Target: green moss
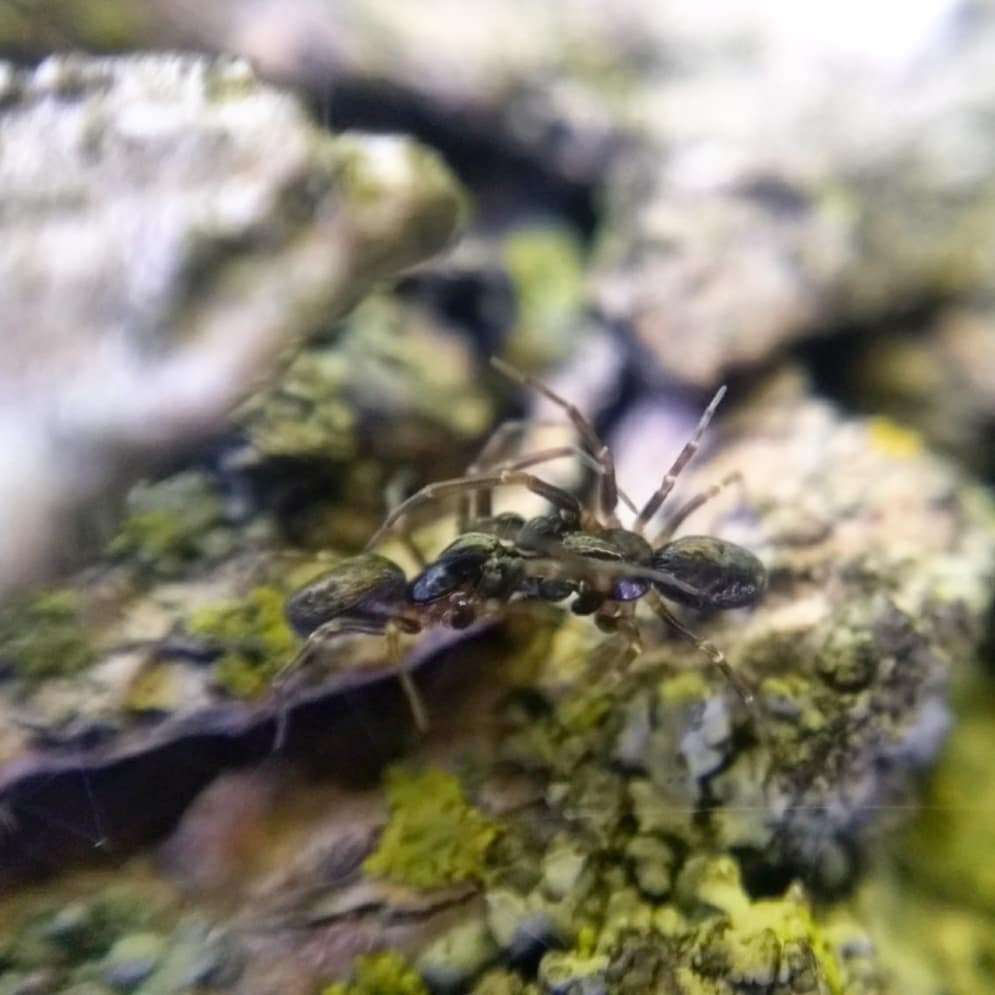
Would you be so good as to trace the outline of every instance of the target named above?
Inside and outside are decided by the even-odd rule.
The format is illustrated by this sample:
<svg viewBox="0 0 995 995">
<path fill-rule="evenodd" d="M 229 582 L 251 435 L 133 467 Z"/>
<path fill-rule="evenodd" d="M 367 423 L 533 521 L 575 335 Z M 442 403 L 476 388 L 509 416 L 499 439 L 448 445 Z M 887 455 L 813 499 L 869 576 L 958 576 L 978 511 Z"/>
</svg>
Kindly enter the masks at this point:
<svg viewBox="0 0 995 995">
<path fill-rule="evenodd" d="M 47 51 L 69 47 L 100 51 L 116 50 L 133 45 L 143 26 L 138 6 L 121 0 L 43 0 L 24 4 L 8 3 L 0 4 L 0 44 L 8 51 Z"/>
<path fill-rule="evenodd" d="M 401 220 L 406 221 L 405 239 L 417 257 L 423 257 L 437 250 L 448 241 L 465 221 L 468 211 L 468 200 L 437 153 L 411 142 L 404 143 L 403 150 L 407 171 L 403 176 L 393 163 L 382 164 L 376 161 L 377 146 L 371 146 L 368 140 L 339 135 L 331 145 L 332 175 L 348 206 L 360 213 L 360 224 L 366 214 L 375 221 L 385 204 L 393 204 L 396 212 L 399 199 L 403 209 L 405 196 L 410 198 L 409 209 Z M 398 187 L 399 183 L 409 184 L 408 188 Z"/>
<path fill-rule="evenodd" d="M 412 969 L 395 953 L 388 952 L 361 956 L 355 962 L 353 979 L 347 983 L 335 983 L 325 987 L 322 991 L 322 995 L 429 995 L 429 991 L 416 972 Z"/>
<path fill-rule="evenodd" d="M 39 679 L 76 674 L 91 664 L 96 656 L 81 622 L 82 600 L 78 592 L 68 589 L 54 589 L 25 600 L 17 601 L 5 607 L 0 614 L 0 657 L 12 660 L 21 675 L 29 679 Z"/>
<path fill-rule="evenodd" d="M 541 995 L 538 987 L 530 982 L 525 981 L 520 975 L 512 971 L 503 969 L 495 969 L 487 972 L 478 980 L 472 991 L 472 995 Z"/>
<path fill-rule="evenodd" d="M 205 550 L 205 536 L 222 522 L 222 507 L 220 498 L 205 475 L 191 472 L 178 475 L 160 483 L 139 485 L 129 494 L 129 514 L 108 546 L 110 555 L 132 558 L 162 574 L 170 574 L 202 556 Z"/>
<path fill-rule="evenodd" d="M 581 308 L 583 295 L 583 263 L 579 243 L 566 229 L 542 226 L 524 229 L 510 236 L 503 245 L 504 262 L 515 284 L 519 309 L 519 320 L 508 344 L 508 358 L 528 368 L 547 365 L 561 357 L 576 337 L 575 319 Z"/>
<path fill-rule="evenodd" d="M 343 491 L 362 470 L 364 463 L 356 461 L 359 431 L 388 419 L 392 431 L 378 434 L 367 454 L 394 463 L 402 458 L 405 463 L 436 462 L 440 446 L 452 444 L 452 436 L 476 439 L 486 432 L 494 417 L 493 402 L 476 375 L 475 362 L 465 343 L 428 321 L 414 307 L 387 293 L 367 296 L 340 328 L 335 343 L 319 342 L 297 354 L 277 383 L 246 401 L 237 415 L 256 448 L 266 455 L 312 458 L 350 463 L 339 477 Z M 378 501 L 382 484 L 376 487 Z"/>
<path fill-rule="evenodd" d="M 386 792 L 390 808 L 390 818 L 375 852 L 367 858 L 364 867 L 368 873 L 417 888 L 430 889 L 467 881 L 482 881 L 488 869 L 488 854 L 500 831 L 499 825 L 468 803 L 458 780 L 443 771 L 431 770 L 416 774 L 394 768 L 387 775 Z"/>
<path fill-rule="evenodd" d="M 214 679 L 219 686 L 236 697 L 251 697 L 267 690 L 271 679 L 290 658 L 298 642 L 286 622 L 284 611 L 285 594 L 274 586 L 263 585 L 253 589 L 244 600 L 200 609 L 189 619 L 188 628 L 192 635 L 203 637 L 223 653 L 214 668 Z"/>
<path fill-rule="evenodd" d="M 946 748 L 942 762 L 933 774 L 927 787 L 922 813 L 906 833 L 901 856 L 911 876 L 922 886 L 938 895 L 961 903 L 984 915 L 995 916 L 995 864 L 989 859 L 995 840 L 995 776 L 991 753 L 995 716 L 991 684 L 979 679 L 969 683 L 960 693 L 966 701 Z"/>
</svg>

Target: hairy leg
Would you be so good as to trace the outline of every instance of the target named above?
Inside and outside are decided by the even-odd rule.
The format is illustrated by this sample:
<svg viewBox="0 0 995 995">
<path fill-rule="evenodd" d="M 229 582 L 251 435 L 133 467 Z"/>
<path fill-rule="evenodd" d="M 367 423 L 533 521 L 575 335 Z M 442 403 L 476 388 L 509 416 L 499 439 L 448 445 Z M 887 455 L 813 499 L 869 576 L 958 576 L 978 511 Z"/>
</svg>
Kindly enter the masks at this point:
<svg viewBox="0 0 995 995">
<path fill-rule="evenodd" d="M 439 498 L 471 491 L 490 490 L 499 486 L 522 486 L 544 498 L 558 508 L 571 512 L 579 519 L 583 519 L 583 508 L 575 496 L 564 490 L 522 470 L 505 469 L 498 472 L 475 477 L 466 477 L 436 482 L 425 486 L 392 511 L 367 543 L 366 550 L 373 549 L 393 527 L 398 520 L 419 506 Z"/>
<path fill-rule="evenodd" d="M 577 431 L 589 453 L 601 467 L 599 497 L 599 511 L 605 525 L 616 527 L 620 525 L 616 512 L 618 493 L 614 461 L 610 449 L 603 443 L 591 423 L 576 406 L 555 392 L 540 380 L 515 368 L 502 360 L 492 357 L 491 362 L 494 367 L 514 382 L 533 389 L 563 410 Z"/>
<path fill-rule="evenodd" d="M 724 478 L 718 483 L 691 497 L 672 514 L 665 519 L 662 529 L 651 542 L 651 546 L 656 549 L 671 539 L 682 524 L 696 511 L 706 503 L 721 493 L 724 489 L 733 484 L 743 484 L 743 476 L 738 470 Z"/>
<path fill-rule="evenodd" d="M 702 437 L 727 390 L 723 385 L 717 392 L 703 413 L 693 434 L 681 451 L 662 481 L 660 486 L 647 501 L 637 517 L 633 527 L 634 531 L 641 532 L 656 513 L 669 495 L 679 475 L 697 451 Z"/>
<path fill-rule="evenodd" d="M 757 706 L 755 696 L 752 691 L 735 672 L 722 652 L 713 644 L 699 637 L 674 616 L 656 591 L 652 590 L 648 593 L 648 600 L 651 608 L 665 623 L 694 645 L 720 672 L 737 694 L 753 719 L 757 720 Z"/>
<path fill-rule="evenodd" d="M 277 701 L 277 719 L 273 750 L 278 753 L 285 744 L 288 725 L 289 697 L 292 676 L 303 669 L 337 637 L 346 634 L 365 634 L 385 637 L 389 662 L 398 669 L 398 676 L 412 712 L 414 723 L 419 732 L 425 732 L 428 726 L 426 710 L 408 670 L 402 666 L 400 646 L 400 632 L 419 632 L 418 623 L 412 619 L 345 618 L 334 619 L 320 626 L 312 632 L 297 655 L 281 668 L 273 680 L 272 685 Z"/>
</svg>

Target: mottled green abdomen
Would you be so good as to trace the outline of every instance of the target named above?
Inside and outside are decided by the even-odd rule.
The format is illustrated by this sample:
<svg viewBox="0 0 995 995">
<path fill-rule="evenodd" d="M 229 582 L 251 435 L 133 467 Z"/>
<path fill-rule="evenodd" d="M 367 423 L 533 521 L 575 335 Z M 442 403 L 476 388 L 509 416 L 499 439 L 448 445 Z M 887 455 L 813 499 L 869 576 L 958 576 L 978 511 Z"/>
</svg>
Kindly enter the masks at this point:
<svg viewBox="0 0 995 995">
<path fill-rule="evenodd" d="M 697 608 L 729 609 L 751 605 L 758 601 L 766 589 L 766 570 L 758 558 L 748 550 L 731 542 L 708 536 L 686 536 L 667 544 L 653 555 L 653 569 L 673 576 L 678 583 L 670 586 L 662 580 L 654 580 L 654 586 L 668 599 Z M 692 595 L 687 592 L 688 585 L 697 593 Z"/>
<path fill-rule="evenodd" d="M 287 620 L 299 636 L 306 637 L 321 625 L 335 618 L 382 618 L 394 612 L 403 603 L 406 587 L 406 576 L 399 566 L 385 557 L 369 553 L 343 560 L 332 569 L 296 592 L 287 602 L 286 611 Z"/>
</svg>

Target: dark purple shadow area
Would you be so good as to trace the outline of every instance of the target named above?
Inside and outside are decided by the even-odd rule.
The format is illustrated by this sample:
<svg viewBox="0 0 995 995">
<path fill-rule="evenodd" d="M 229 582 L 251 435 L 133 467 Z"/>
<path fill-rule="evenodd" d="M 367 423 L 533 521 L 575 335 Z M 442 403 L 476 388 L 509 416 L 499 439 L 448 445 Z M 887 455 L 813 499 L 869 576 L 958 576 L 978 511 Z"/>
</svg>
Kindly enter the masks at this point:
<svg viewBox="0 0 995 995">
<path fill-rule="evenodd" d="M 87 749 L 40 749 L 0 769 L 0 884 L 50 873 L 70 864 L 114 864 L 170 831 L 193 799 L 222 772 L 262 762 L 274 752 L 278 723 L 276 707 L 234 703 L 163 724 L 137 741 L 134 732 L 110 743 Z M 351 786 L 368 784 L 416 738 L 409 705 L 394 671 L 370 670 L 344 675 L 284 705 L 285 736 L 280 753 L 315 775 Z M 454 633 L 433 633 L 416 648 L 412 667 L 429 706 L 436 702 L 440 716 L 453 705 L 440 702 L 452 692 L 453 680 L 446 677 Z M 462 668 L 461 682 L 481 676 L 478 668 Z"/>
</svg>

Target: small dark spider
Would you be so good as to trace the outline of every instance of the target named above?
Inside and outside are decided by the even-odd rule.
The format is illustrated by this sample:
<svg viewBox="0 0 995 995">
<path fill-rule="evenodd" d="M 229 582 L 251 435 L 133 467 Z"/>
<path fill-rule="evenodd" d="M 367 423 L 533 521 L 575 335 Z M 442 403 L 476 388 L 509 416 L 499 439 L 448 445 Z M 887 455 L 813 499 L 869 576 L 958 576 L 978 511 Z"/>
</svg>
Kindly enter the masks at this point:
<svg viewBox="0 0 995 995">
<path fill-rule="evenodd" d="M 707 407 L 694 432 L 652 496 L 639 511 L 617 486 L 613 456 L 578 409 L 538 380 L 494 359 L 493 364 L 515 382 L 534 388 L 566 412 L 579 435 L 583 447 L 562 446 L 503 461 L 499 458 L 525 422 L 506 422 L 496 430 L 464 477 L 429 484 L 395 507 L 369 541 L 366 553 L 346 560 L 293 595 L 287 603 L 287 619 L 307 644 L 291 666 L 295 668 L 333 636 L 346 632 L 386 634 L 391 662 L 400 666 L 399 633 L 415 633 L 435 624 L 460 629 L 499 611 L 513 599 L 571 600 L 573 613 L 592 616 L 601 629 L 626 633 L 632 646 L 639 647 L 635 602 L 644 598 L 660 619 L 697 646 L 726 676 L 749 707 L 753 695 L 738 679 L 719 649 L 694 635 L 669 609 L 663 599 L 697 609 L 725 610 L 755 604 L 766 588 L 765 568 L 749 550 L 709 535 L 672 538 L 677 529 L 695 511 L 740 476 L 736 473 L 678 506 L 650 541 L 642 533 L 669 496 L 678 476 L 693 456 L 726 388 L 721 388 Z M 399 565 L 371 550 L 417 506 L 448 495 L 460 495 L 459 536 L 428 565 L 407 534 L 398 530 L 423 569 L 410 582 Z M 569 455 L 574 455 L 599 475 L 596 509 L 586 508 L 576 496 L 528 472 L 530 467 Z M 494 487 L 520 485 L 548 500 L 554 512 L 526 519 L 514 513 L 492 515 L 491 504 Z M 428 726 L 424 708 L 406 670 L 399 670 L 419 729 Z M 622 528 L 616 510 L 620 497 L 637 514 L 631 529 Z"/>
</svg>

